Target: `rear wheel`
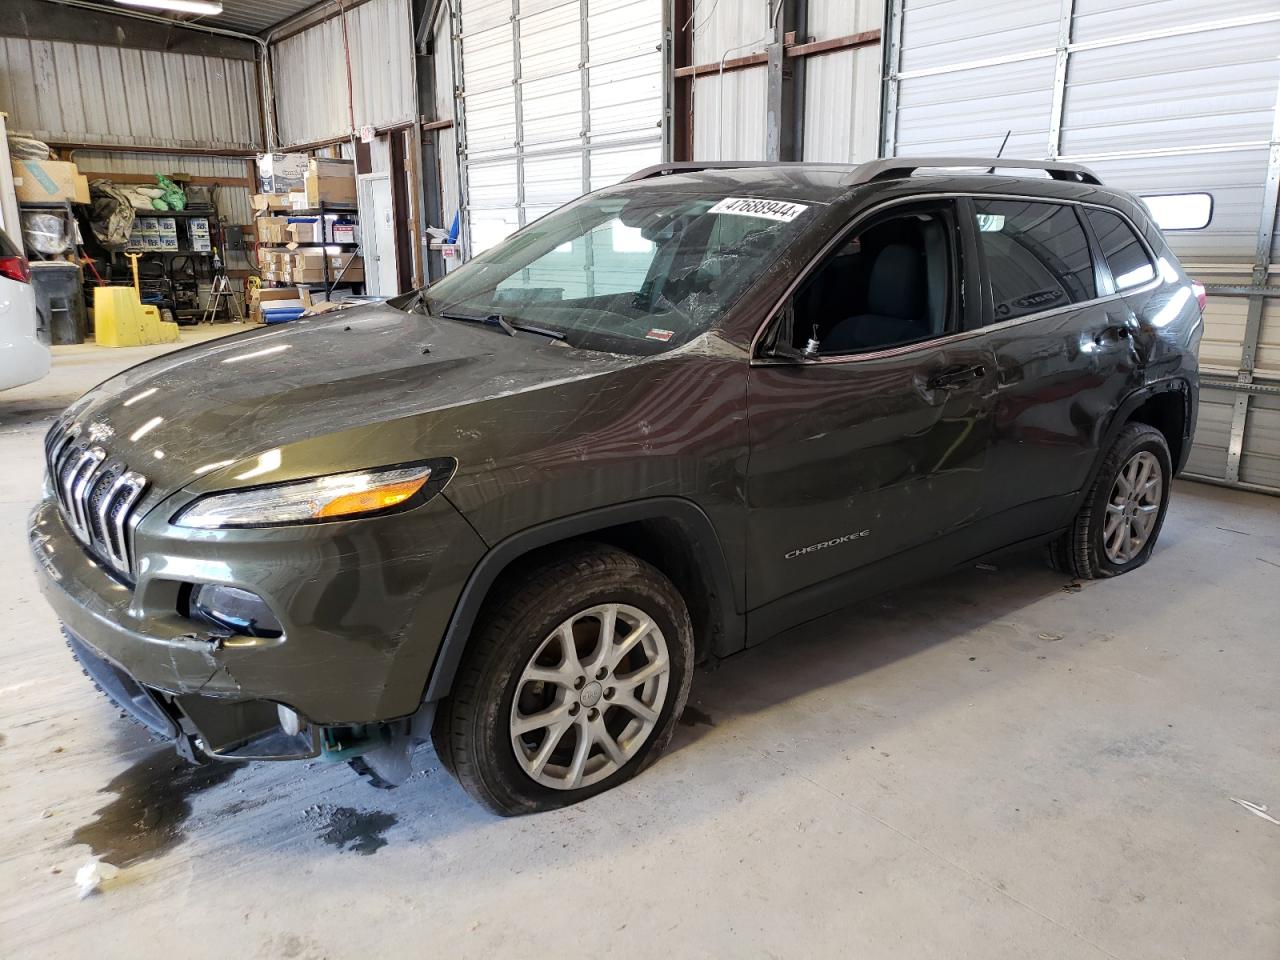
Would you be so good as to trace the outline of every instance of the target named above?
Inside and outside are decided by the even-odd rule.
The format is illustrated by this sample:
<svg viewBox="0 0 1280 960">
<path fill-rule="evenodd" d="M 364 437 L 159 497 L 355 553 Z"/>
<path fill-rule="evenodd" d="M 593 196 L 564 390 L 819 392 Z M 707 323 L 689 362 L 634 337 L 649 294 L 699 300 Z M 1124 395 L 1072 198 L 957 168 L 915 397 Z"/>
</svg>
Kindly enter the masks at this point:
<svg viewBox="0 0 1280 960">
<path fill-rule="evenodd" d="M 692 629 L 684 602 L 672 583 L 659 571 L 638 558 L 609 546 L 585 545 L 550 560 L 544 567 L 502 588 L 492 597 L 471 641 L 453 692 L 438 714 L 433 734 L 438 751 L 470 794 L 498 814 L 512 815 L 564 807 L 629 779 L 662 751 L 688 696 L 693 658 Z"/>
<path fill-rule="evenodd" d="M 1148 424 L 1133 423 L 1126 425 L 1106 455 L 1094 483 L 1068 531 L 1048 547 L 1048 559 L 1055 569 L 1083 580 L 1119 575 L 1144 564 L 1150 556 L 1164 521 L 1172 477 L 1172 459 L 1163 433 Z"/>
</svg>

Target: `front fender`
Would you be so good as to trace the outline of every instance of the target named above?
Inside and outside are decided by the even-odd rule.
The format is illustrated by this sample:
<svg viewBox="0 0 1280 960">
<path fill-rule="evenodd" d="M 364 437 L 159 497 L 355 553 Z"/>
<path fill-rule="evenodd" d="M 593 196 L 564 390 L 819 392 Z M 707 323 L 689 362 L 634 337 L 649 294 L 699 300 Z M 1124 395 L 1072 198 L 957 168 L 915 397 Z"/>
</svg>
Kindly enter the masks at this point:
<svg viewBox="0 0 1280 960">
<path fill-rule="evenodd" d="M 690 542 L 714 585 L 714 601 L 718 603 L 723 632 L 720 652 L 742 649 L 745 643 L 745 617 L 736 607 L 729 565 L 715 528 L 706 513 L 692 501 L 677 497 L 659 497 L 595 509 L 533 526 L 510 536 L 495 545 L 477 564 L 462 591 L 437 654 L 424 697 L 424 702 L 436 701 L 449 694 L 473 627 L 485 599 L 498 578 L 510 565 L 533 551 L 561 542 L 588 537 L 593 533 L 623 524 L 646 520 L 667 519 L 681 524 L 689 534 Z"/>
</svg>

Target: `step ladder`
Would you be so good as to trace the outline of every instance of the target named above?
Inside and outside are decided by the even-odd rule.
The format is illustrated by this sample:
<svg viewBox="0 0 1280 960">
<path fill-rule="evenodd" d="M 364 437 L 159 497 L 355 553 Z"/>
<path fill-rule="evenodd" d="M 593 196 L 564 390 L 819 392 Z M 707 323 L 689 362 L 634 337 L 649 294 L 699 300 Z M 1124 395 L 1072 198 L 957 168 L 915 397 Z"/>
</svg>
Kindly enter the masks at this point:
<svg viewBox="0 0 1280 960">
<path fill-rule="evenodd" d="M 208 298 L 206 307 L 201 317 L 201 323 L 213 323 L 223 300 L 225 300 L 229 316 L 238 322 L 244 321 L 244 315 L 237 294 L 231 286 L 228 278 L 225 273 L 220 273 L 215 276 Z"/>
</svg>

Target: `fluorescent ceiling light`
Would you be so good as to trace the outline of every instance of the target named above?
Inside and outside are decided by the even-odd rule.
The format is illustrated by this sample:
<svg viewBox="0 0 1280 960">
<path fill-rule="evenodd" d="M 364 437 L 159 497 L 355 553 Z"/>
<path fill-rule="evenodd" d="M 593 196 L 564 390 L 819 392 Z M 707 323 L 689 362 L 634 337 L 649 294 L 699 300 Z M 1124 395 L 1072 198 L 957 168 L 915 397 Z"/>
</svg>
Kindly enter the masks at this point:
<svg viewBox="0 0 1280 960">
<path fill-rule="evenodd" d="M 205 15 L 217 15 L 223 13 L 223 6 L 221 0 L 117 0 L 118 3 L 130 6 L 172 12 L 178 12 Z"/>
</svg>

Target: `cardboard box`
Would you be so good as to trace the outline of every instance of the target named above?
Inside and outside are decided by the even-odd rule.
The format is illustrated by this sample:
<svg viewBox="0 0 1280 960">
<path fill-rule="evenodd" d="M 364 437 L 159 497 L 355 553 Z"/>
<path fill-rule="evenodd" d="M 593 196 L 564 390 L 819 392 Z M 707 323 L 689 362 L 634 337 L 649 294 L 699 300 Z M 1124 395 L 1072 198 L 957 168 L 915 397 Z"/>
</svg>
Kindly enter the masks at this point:
<svg viewBox="0 0 1280 960">
<path fill-rule="evenodd" d="M 347 220 L 334 220 L 331 224 L 331 243 L 359 243 L 359 229 L 357 223 Z"/>
<path fill-rule="evenodd" d="M 329 158 L 310 158 L 308 166 L 308 174 L 315 177 L 332 178 L 344 178 L 353 179 L 355 171 L 354 161 L 345 159 Z"/>
<path fill-rule="evenodd" d="M 143 236 L 157 235 L 157 221 L 155 218 L 143 217 L 136 217 L 134 224 L 134 231 Z"/>
<path fill-rule="evenodd" d="M 288 219 L 283 217 L 259 217 L 254 222 L 259 244 L 285 244 L 290 238 L 287 233 Z"/>
<path fill-rule="evenodd" d="M 283 194 L 303 189 L 309 166 L 310 157 L 302 153 L 270 153 L 258 155 L 256 162 L 258 185 L 260 194 Z"/>
<path fill-rule="evenodd" d="M 12 165 L 16 198 L 19 202 L 35 203 L 69 201 L 88 204 L 90 200 L 87 178 L 79 174 L 76 164 L 72 162 L 25 160 L 13 160 Z"/>
<path fill-rule="evenodd" d="M 288 223 L 287 229 L 290 242 L 299 243 L 318 243 L 323 242 L 322 227 L 319 221 L 297 221 Z"/>
<path fill-rule="evenodd" d="M 259 323 L 263 323 L 262 312 L 262 304 L 286 306 L 300 306 L 305 309 L 313 306 L 308 290 L 294 287 L 276 289 L 260 288 L 256 297 L 251 299 L 250 319 Z"/>
<path fill-rule="evenodd" d="M 356 188 L 354 178 L 323 178 L 308 177 L 306 185 L 307 204 L 311 207 L 318 206 L 321 202 L 347 205 L 356 203 Z"/>
<path fill-rule="evenodd" d="M 325 283 L 330 279 L 326 276 L 325 271 L 322 267 L 318 269 L 299 269 L 295 267 L 292 272 L 291 277 L 292 282 L 297 283 Z"/>
<path fill-rule="evenodd" d="M 354 165 L 352 161 L 322 159 L 311 159 L 305 183 L 306 204 L 312 207 L 324 203 L 354 204 L 356 200 L 356 183 L 354 173 Z"/>
<path fill-rule="evenodd" d="M 266 211 L 271 210 L 282 211 L 290 209 L 289 197 L 288 193 L 258 193 L 251 196 L 251 204 L 255 211 Z"/>
<path fill-rule="evenodd" d="M 326 261 L 325 254 L 321 251 L 312 251 L 308 252 L 298 252 L 293 255 L 292 262 L 292 269 L 296 271 L 301 270 L 318 270 L 324 272 Z"/>
<path fill-rule="evenodd" d="M 364 282 L 364 267 L 362 257 L 357 254 L 345 253 L 338 255 L 333 255 L 328 258 L 330 275 L 331 280 L 337 281 L 340 277 L 343 282 Z"/>
</svg>

